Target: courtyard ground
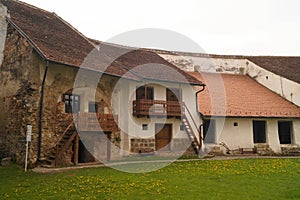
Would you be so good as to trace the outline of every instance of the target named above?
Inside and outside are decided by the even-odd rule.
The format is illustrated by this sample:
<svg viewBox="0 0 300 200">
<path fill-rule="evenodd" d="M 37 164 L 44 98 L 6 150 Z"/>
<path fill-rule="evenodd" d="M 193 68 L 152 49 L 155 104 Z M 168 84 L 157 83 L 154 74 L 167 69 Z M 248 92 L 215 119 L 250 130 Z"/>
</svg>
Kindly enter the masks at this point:
<svg viewBox="0 0 300 200">
<path fill-rule="evenodd" d="M 147 173 L 128 173 L 115 170 L 108 167 L 102 166 L 87 167 L 87 166 L 65 170 L 49 171 L 46 173 L 40 173 L 30 170 L 25 174 L 22 168 L 16 165 L 6 168 L 0 168 L 0 195 L 1 199 L 265 199 L 300 199 L 300 158 L 273 158 L 219 159 L 215 158 L 207 160 L 194 160 L 177 162 L 155 171 Z M 165 165 L 161 160 L 160 162 L 138 163 L 123 163 L 124 166 L 147 171 L 148 167 L 157 167 Z"/>
</svg>

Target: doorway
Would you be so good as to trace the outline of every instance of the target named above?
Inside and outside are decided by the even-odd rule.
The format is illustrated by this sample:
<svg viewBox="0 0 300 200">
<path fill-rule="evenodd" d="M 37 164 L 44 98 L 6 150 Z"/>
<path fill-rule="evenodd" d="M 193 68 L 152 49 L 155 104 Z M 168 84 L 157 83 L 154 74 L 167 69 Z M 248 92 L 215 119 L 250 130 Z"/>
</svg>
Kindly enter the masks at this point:
<svg viewBox="0 0 300 200">
<path fill-rule="evenodd" d="M 278 132 L 279 136 L 280 144 L 291 144 L 292 142 L 292 122 L 290 121 L 279 121 L 278 124 Z"/>
<path fill-rule="evenodd" d="M 212 144 L 216 143 L 216 136 L 215 138 L 216 130 L 216 123 L 214 119 L 207 119 L 205 120 L 204 121 L 203 126 L 203 130 L 204 142 L 207 143 Z"/>
<path fill-rule="evenodd" d="M 155 139 L 156 151 L 159 150 L 169 151 L 170 149 L 170 145 L 169 145 L 171 141 L 172 135 L 172 124 L 155 124 Z"/>
<path fill-rule="evenodd" d="M 253 139 L 254 143 L 266 143 L 266 125 L 265 121 L 255 121 L 254 119 L 253 124 Z"/>
</svg>

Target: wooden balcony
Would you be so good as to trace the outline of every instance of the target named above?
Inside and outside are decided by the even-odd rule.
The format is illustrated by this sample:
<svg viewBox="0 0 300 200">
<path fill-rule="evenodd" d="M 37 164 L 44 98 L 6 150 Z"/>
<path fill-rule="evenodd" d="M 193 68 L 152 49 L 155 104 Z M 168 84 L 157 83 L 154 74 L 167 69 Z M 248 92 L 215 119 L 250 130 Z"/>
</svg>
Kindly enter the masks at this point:
<svg viewBox="0 0 300 200">
<path fill-rule="evenodd" d="M 96 131 L 111 132 L 116 131 L 118 130 L 118 126 L 117 121 L 118 120 L 116 115 L 110 114 L 89 113 L 88 113 L 79 113 L 76 115 L 76 119 L 75 121 L 77 125 L 77 130 L 80 131 Z"/>
<path fill-rule="evenodd" d="M 183 116 L 184 112 L 184 109 L 182 105 L 182 102 L 172 101 L 152 100 L 140 99 L 142 100 L 137 100 L 133 101 L 133 116 L 140 117 L 160 116 L 165 117 L 163 116 L 170 117 L 179 117 Z"/>
</svg>

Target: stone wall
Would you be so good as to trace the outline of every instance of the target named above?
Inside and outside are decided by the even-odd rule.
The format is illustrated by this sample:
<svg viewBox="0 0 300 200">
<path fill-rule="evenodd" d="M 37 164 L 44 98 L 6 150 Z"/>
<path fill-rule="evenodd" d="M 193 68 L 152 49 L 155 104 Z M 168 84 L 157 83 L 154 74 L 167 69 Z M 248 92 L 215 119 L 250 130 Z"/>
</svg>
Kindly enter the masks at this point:
<svg viewBox="0 0 300 200">
<path fill-rule="evenodd" d="M 18 162 L 24 162 L 25 154 L 25 137 L 27 124 L 31 124 L 33 126 L 32 133 L 33 131 L 32 141 L 29 147 L 29 154 L 30 162 L 34 162 L 36 159 L 37 139 L 38 131 L 38 124 L 39 118 L 38 111 L 40 95 L 40 86 L 41 84 L 38 66 L 43 63 L 32 47 L 10 24 L 7 29 L 7 34 L 5 44 L 3 62 L 1 66 L 0 81 L 0 85 L 1 89 L 0 94 L 0 107 L 1 111 L 0 118 L 0 136 L 2 139 L 6 149 L 13 158 Z"/>
<path fill-rule="evenodd" d="M 47 63 L 37 54 L 35 50 L 26 39 L 21 36 L 11 25 L 8 25 L 5 43 L 3 62 L 1 66 L 0 79 L 0 108 L 2 112 L 0 114 L 0 135 L 2 151 L 7 152 L 19 163 L 23 163 L 25 156 L 25 137 L 27 124 L 32 125 L 33 129 L 32 141 L 29 147 L 29 155 L 30 163 L 37 162 L 39 121 L 39 108 L 41 85 Z M 74 89 L 74 83 L 78 68 L 50 62 L 46 78 L 44 94 L 42 126 L 41 159 L 47 157 L 67 127 L 73 120 L 72 115 L 65 113 L 63 98 L 63 94 Z M 119 78 L 103 75 L 99 82 L 94 96 L 89 91 L 89 87 L 90 74 L 95 72 L 87 72 L 89 73 L 84 79 L 80 94 L 82 97 L 82 112 L 88 112 L 88 101 L 103 102 L 107 105 L 105 112 L 112 113 L 111 98 L 113 89 Z M 66 154 L 66 163 L 69 163 L 72 153 L 68 150 Z M 120 137 L 120 133 L 116 132 L 113 139 Z"/>
<path fill-rule="evenodd" d="M 154 152 L 155 150 L 155 139 L 146 139 L 132 138 L 131 141 L 131 152 L 134 153 L 145 153 Z"/>
<path fill-rule="evenodd" d="M 42 149 L 42 158 L 46 158 L 50 154 L 56 143 L 61 137 L 63 133 L 71 122 L 72 122 L 73 118 L 72 114 L 65 113 L 65 105 L 63 101 L 63 94 L 68 93 L 72 93 L 80 95 L 80 112 L 88 112 L 88 102 L 100 102 L 100 105 L 105 105 L 107 109 L 99 108 L 98 111 L 112 113 L 112 92 L 114 87 L 118 80 L 119 79 L 111 76 L 103 75 L 97 84 L 97 87 L 94 91 L 92 84 L 99 74 L 95 76 L 95 72 L 87 71 L 81 77 L 77 77 L 78 68 L 58 64 L 50 63 L 45 84 L 45 93 L 43 115 L 43 126 Z M 70 148 L 64 157 L 65 161 L 61 160 L 61 164 L 69 164 L 72 156 L 72 148 Z M 112 140 L 115 141 L 120 135 L 119 131 L 112 133 Z M 112 157 L 117 157 L 118 151 L 114 149 Z M 96 152 L 87 148 L 93 153 L 97 154 L 100 152 Z M 114 143 L 118 145 L 118 141 Z M 77 81 L 81 78 L 80 82 Z"/>
</svg>

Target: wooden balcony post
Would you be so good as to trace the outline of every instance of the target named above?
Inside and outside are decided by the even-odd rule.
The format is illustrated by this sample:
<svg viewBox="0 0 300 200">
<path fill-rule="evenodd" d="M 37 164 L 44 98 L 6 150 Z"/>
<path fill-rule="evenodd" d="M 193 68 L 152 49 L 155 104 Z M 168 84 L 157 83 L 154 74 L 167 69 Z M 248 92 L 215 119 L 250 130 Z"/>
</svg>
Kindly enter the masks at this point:
<svg viewBox="0 0 300 200">
<path fill-rule="evenodd" d="M 73 156 L 74 164 L 77 165 L 78 163 L 79 148 L 79 138 L 78 133 L 75 137 L 74 144 L 74 152 Z"/>
</svg>

